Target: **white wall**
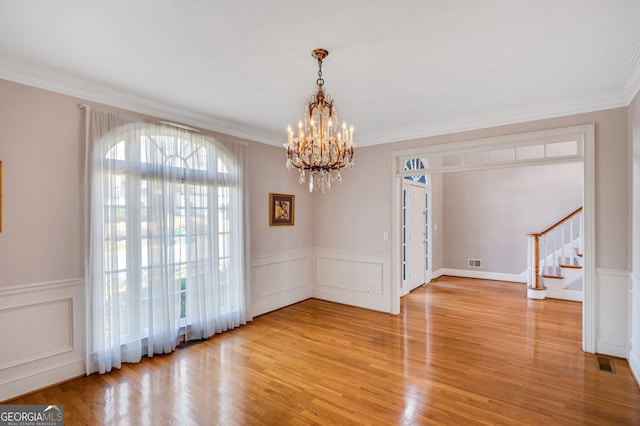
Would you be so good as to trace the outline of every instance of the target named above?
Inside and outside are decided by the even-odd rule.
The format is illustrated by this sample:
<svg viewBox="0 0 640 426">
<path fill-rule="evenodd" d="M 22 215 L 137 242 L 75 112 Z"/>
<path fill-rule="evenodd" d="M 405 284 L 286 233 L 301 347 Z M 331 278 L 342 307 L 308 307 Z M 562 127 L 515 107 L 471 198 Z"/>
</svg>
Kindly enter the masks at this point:
<svg viewBox="0 0 640 426">
<path fill-rule="evenodd" d="M 446 222 L 444 228 L 444 267 L 448 269 L 518 275 L 527 270 L 527 233 L 542 231 L 582 205 L 583 189 L 583 162 L 572 163 L 543 165 L 452 173 L 444 174 L 443 212 Z M 468 259 L 478 259 L 482 261 L 482 269 L 468 268 Z"/>
</svg>

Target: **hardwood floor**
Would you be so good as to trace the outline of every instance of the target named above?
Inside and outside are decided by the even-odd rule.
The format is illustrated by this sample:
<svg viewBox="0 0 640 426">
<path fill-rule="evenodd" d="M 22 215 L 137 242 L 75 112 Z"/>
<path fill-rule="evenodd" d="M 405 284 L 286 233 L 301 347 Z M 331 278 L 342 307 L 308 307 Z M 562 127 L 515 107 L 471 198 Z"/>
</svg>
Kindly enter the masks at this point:
<svg viewBox="0 0 640 426">
<path fill-rule="evenodd" d="M 524 285 L 478 280 L 444 277 L 426 287 L 421 287 L 402 299 L 402 314 L 397 316 L 311 299 L 259 317 L 246 326 L 164 356 L 158 356 L 105 375 L 93 375 L 70 381 L 6 403 L 64 404 L 66 425 L 125 424 L 188 424 L 253 425 L 362 424 L 383 425 L 406 424 L 518 424 L 571 425 L 640 424 L 640 391 L 625 360 L 614 359 L 616 374 L 598 370 L 595 356 L 581 352 L 581 303 L 547 299 L 543 301 L 526 299 Z"/>
</svg>

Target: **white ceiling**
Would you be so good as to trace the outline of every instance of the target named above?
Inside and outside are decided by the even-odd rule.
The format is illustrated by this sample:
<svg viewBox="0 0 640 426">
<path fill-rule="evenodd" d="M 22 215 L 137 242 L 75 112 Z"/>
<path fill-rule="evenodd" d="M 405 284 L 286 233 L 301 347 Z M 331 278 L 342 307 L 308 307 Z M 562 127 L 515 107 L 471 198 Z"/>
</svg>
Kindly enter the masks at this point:
<svg viewBox="0 0 640 426">
<path fill-rule="evenodd" d="M 627 105 L 640 87 L 640 0 L 402 0 L 388 1 L 342 0 L 311 1 L 295 0 L 120 0 L 98 1 L 76 0 L 0 1 L 0 78 L 12 80 L 264 142 L 279 145 L 285 141 L 287 123 L 295 124 L 302 115 L 305 101 L 314 91 L 318 65 L 309 53 L 316 47 L 331 51 L 323 66 L 325 87 L 335 100 L 340 117 L 356 127 L 354 138 L 359 146 Z"/>
</svg>

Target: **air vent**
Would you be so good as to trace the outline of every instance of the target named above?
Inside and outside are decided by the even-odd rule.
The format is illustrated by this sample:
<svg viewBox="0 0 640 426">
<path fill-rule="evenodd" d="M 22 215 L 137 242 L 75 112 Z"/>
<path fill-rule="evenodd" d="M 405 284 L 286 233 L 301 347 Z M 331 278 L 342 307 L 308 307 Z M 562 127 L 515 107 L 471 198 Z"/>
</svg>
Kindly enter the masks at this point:
<svg viewBox="0 0 640 426">
<path fill-rule="evenodd" d="M 609 372 L 615 374 L 615 370 L 614 366 L 613 359 L 607 357 L 601 356 L 596 356 L 596 360 L 597 366 L 600 371 L 604 371 Z"/>
<path fill-rule="evenodd" d="M 482 266 L 482 264 L 481 260 L 475 259 L 468 259 L 468 267 L 479 268 L 483 267 Z"/>
</svg>

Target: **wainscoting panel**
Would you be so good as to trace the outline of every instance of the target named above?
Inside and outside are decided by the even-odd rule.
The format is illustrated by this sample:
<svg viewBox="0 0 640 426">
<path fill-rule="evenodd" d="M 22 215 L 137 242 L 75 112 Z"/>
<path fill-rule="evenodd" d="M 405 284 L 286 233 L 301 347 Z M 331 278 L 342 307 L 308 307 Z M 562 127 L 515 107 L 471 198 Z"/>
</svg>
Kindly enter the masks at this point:
<svg viewBox="0 0 640 426">
<path fill-rule="evenodd" d="M 391 312 L 390 287 L 390 257 L 381 255 L 371 255 L 337 251 L 328 249 L 315 249 L 314 274 L 315 279 L 313 291 L 313 296 L 317 298 L 385 312 Z"/>
<path fill-rule="evenodd" d="M 312 297 L 312 251 L 308 249 L 298 251 L 256 256 L 252 257 L 251 274 L 251 284 L 252 292 L 251 296 L 253 316 L 257 316 Z"/>
<path fill-rule="evenodd" d="M 0 290 L 0 340 L 3 348 L 0 352 L 0 401 L 1 401 L 81 375 L 85 373 L 84 281 L 80 278 L 60 281 L 19 286 Z"/>
<path fill-rule="evenodd" d="M 629 295 L 631 278 L 629 272 L 616 270 L 602 269 L 596 269 L 596 352 L 602 354 L 625 358 L 628 356 L 629 332 L 629 310 L 630 306 Z"/>
<path fill-rule="evenodd" d="M 629 345 L 629 354 L 628 358 L 630 366 L 635 376 L 640 385 L 640 274 L 632 274 L 631 277 L 632 284 L 630 292 L 631 301 L 630 336 L 631 334 Z"/>
<path fill-rule="evenodd" d="M 0 352 L 0 371 L 11 367 L 73 350 L 73 304 L 71 298 L 62 299 L 12 308 L 0 309 L 0 324 L 11 324 L 15 326 L 0 328 L 0 342 L 7 342 L 11 350 Z M 23 329 L 22 324 L 33 324 L 33 318 L 39 318 L 38 325 L 27 330 Z M 63 323 L 66 327 L 60 327 Z"/>
</svg>

